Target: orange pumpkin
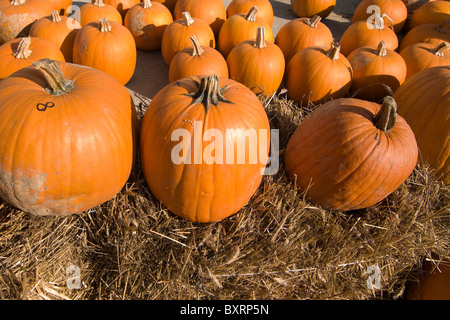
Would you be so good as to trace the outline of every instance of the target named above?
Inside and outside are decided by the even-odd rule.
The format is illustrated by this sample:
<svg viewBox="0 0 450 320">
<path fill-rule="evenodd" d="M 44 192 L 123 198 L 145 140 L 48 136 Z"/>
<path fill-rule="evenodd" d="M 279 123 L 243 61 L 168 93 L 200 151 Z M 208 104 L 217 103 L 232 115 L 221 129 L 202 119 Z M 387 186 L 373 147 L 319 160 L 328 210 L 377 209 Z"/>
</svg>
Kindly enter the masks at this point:
<svg viewBox="0 0 450 320">
<path fill-rule="evenodd" d="M 131 8 L 126 15 L 124 20 L 124 24 L 131 32 L 135 40 L 137 49 L 148 51 L 152 51 L 161 49 L 162 37 L 167 26 L 173 22 L 172 14 L 163 4 L 148 0 L 144 0 L 143 2 Z"/>
<path fill-rule="evenodd" d="M 79 213 L 99 205 L 115 196 L 125 184 L 131 172 L 135 148 L 137 122 L 136 111 L 129 93 L 119 82 L 101 71 L 69 63 L 52 61 L 45 59 L 33 63 L 33 66 L 27 67 L 0 81 L 0 136 L 9 138 L 0 144 L 0 197 L 12 205 L 24 211 L 37 215 L 65 215 Z"/>
<path fill-rule="evenodd" d="M 122 18 L 125 18 L 125 16 L 129 9 L 136 5 L 140 4 L 142 2 L 139 0 L 104 0 L 104 3 L 110 5 L 115 8 L 116 8 L 119 13 L 121 14 Z"/>
<path fill-rule="evenodd" d="M 195 35 L 190 38 L 193 46 L 185 48 L 177 52 L 170 63 L 169 70 L 169 83 L 186 77 L 201 75 L 217 75 L 220 77 L 228 78 L 229 74 L 227 63 L 221 54 L 215 49 L 208 46 L 201 46 Z"/>
<path fill-rule="evenodd" d="M 420 156 L 421 162 L 429 164 L 434 169 L 437 176 L 446 184 L 450 184 L 450 101 L 447 97 L 449 96 L 450 80 L 450 66 L 437 66 L 419 72 L 407 79 L 395 92 L 394 97 L 398 104 L 398 113 L 408 122 L 416 137 L 420 152 Z"/>
<path fill-rule="evenodd" d="M 401 42 L 399 48 L 399 52 L 403 51 L 407 46 L 417 43 L 428 43 L 438 45 L 443 41 L 450 42 L 450 29 L 449 24 L 446 22 L 439 25 L 433 24 L 422 24 L 414 28 L 406 33 Z"/>
<path fill-rule="evenodd" d="M 175 6 L 173 14 L 175 19 L 181 19 L 184 12 L 189 12 L 193 18 L 198 18 L 203 20 L 207 22 L 213 31 L 216 38 L 217 37 L 221 28 L 227 17 L 226 9 L 225 5 L 222 0 L 178 0 Z"/>
<path fill-rule="evenodd" d="M 407 68 L 407 73 L 406 78 L 410 77 L 418 72 L 432 67 L 450 65 L 450 52 L 448 49 L 450 48 L 450 44 L 446 42 L 442 42 L 439 46 L 427 43 L 419 43 L 411 45 L 402 50 L 400 54 L 405 61 Z"/>
<path fill-rule="evenodd" d="M 398 188 L 409 176 L 415 168 L 418 157 L 417 145 L 413 132 L 404 119 L 397 115 L 395 102 L 392 97 L 386 96 L 381 106 L 376 103 L 354 98 L 343 98 L 327 102 L 313 111 L 306 119 L 302 121 L 289 140 L 284 155 L 286 171 L 290 179 L 295 180 L 298 187 L 312 203 L 323 208 L 344 211 L 366 208 L 376 204 Z"/>
<path fill-rule="evenodd" d="M 265 41 L 265 27 L 258 27 L 257 31 L 256 40 L 247 40 L 242 42 L 233 48 L 227 58 L 227 62 L 230 74 L 230 78 L 239 82 L 251 89 L 254 93 L 269 96 L 276 92 L 280 86 L 284 76 L 285 66 L 285 62 L 283 53 L 277 45 L 269 41 Z"/>
<path fill-rule="evenodd" d="M 29 29 L 34 21 L 51 14 L 52 8 L 50 4 L 44 1 L 38 0 L 0 0 L 0 45 L 17 37 L 28 36 Z"/>
<path fill-rule="evenodd" d="M 299 17 L 313 17 L 314 15 L 318 15 L 324 18 L 331 14 L 336 4 L 336 0 L 291 0 L 291 8 L 294 13 Z"/>
<path fill-rule="evenodd" d="M 352 80 L 352 69 L 350 64 L 346 57 L 340 53 L 340 45 L 333 43 L 329 49 L 322 47 L 309 47 L 302 50 L 295 54 L 287 65 L 285 83 L 288 97 L 300 105 L 305 106 L 310 102 L 316 104 L 324 102 L 331 99 L 336 99 L 344 96 L 350 88 Z"/>
<path fill-rule="evenodd" d="M 212 222 L 222 220 L 240 210 L 250 199 L 259 186 L 268 156 L 270 140 L 270 127 L 267 115 L 261 103 L 254 93 L 243 85 L 233 80 L 212 75 L 203 77 L 189 77 L 171 83 L 157 93 L 150 103 L 142 121 L 140 141 L 140 151 L 143 173 L 153 195 L 172 212 L 187 220 L 198 222 Z"/>
<path fill-rule="evenodd" d="M 46 40 L 34 37 L 25 37 L 21 38 L 13 39 L 0 46 L 0 64 L 3 68 L 0 68 L 0 79 L 6 78 L 13 73 L 25 67 L 30 66 L 34 62 L 47 57 L 54 60 L 65 61 L 63 54 L 56 45 Z"/>
<path fill-rule="evenodd" d="M 272 5 L 271 5 L 270 1 L 266 0 L 232 0 L 227 7 L 227 16 L 230 17 L 235 14 L 240 13 L 244 13 L 244 14 L 248 13 L 251 8 L 255 6 L 258 8 L 258 17 L 266 21 L 269 26 L 273 25 L 274 14 Z"/>
<path fill-rule="evenodd" d="M 384 15 L 384 19 L 386 25 L 390 26 L 390 23 L 393 23 L 393 27 L 395 32 L 397 33 L 401 31 L 406 21 L 407 17 L 407 10 L 406 6 L 402 0 L 362 0 L 356 8 L 352 17 L 352 23 L 359 21 L 366 21 L 378 10 L 380 14 Z"/>
<path fill-rule="evenodd" d="M 367 46 L 361 47 L 353 51 L 348 57 L 348 59 L 352 67 L 353 75 L 351 90 L 353 92 L 353 96 L 358 98 L 377 102 L 382 100 L 384 96 L 394 92 L 405 80 L 407 72 L 407 67 L 405 62 L 401 55 L 394 51 L 386 48 L 382 40 L 376 48 Z M 384 86 L 390 87 L 389 93 Z"/>
<path fill-rule="evenodd" d="M 432 261 L 425 260 L 422 265 L 422 273 L 417 281 L 414 282 L 410 281 L 408 290 L 406 296 L 407 300 L 450 300 L 450 262 L 446 260 L 432 262 Z"/>
<path fill-rule="evenodd" d="M 198 18 L 192 18 L 189 12 L 183 12 L 183 19 L 178 19 L 168 25 L 163 34 L 161 48 L 161 52 L 165 62 L 169 66 L 172 59 L 177 52 L 187 47 L 191 46 L 190 38 L 195 35 L 201 45 L 215 47 L 215 40 L 214 33 L 208 23 Z"/>
<path fill-rule="evenodd" d="M 450 2 L 446 1 L 432 1 L 424 4 L 414 11 L 409 19 L 407 25 L 409 31 L 421 24 L 429 23 L 440 24 L 450 20 Z"/>
<path fill-rule="evenodd" d="M 404 2 L 407 8 L 408 12 L 412 14 L 414 11 L 422 5 L 429 2 L 435 1 L 437 0 L 402 0 L 402 2 Z"/>
<path fill-rule="evenodd" d="M 258 11 L 258 7 L 252 7 L 247 14 L 238 13 L 228 18 L 223 25 L 220 31 L 218 39 L 218 49 L 226 59 L 232 49 L 237 45 L 243 41 L 251 39 L 255 39 L 255 37 L 258 27 L 264 27 L 266 31 L 266 40 L 272 42 L 275 40 L 270 26 L 263 20 L 257 16 Z"/>
<path fill-rule="evenodd" d="M 69 10 L 72 5 L 72 0 L 47 0 L 52 6 L 53 10 L 55 10 L 59 13 L 58 14 L 67 16 L 70 14 Z"/>
<path fill-rule="evenodd" d="M 55 44 L 61 51 L 64 55 L 65 61 L 72 62 L 73 44 L 76 36 L 81 26 L 78 21 L 66 16 L 60 16 L 58 12 L 55 9 L 50 16 L 39 19 L 33 24 L 30 30 L 30 36 L 45 39 Z"/>
<path fill-rule="evenodd" d="M 130 31 L 126 27 L 116 22 L 102 19 L 98 22 L 92 22 L 84 26 L 78 33 L 74 41 L 73 56 L 73 62 L 79 64 L 95 68 L 111 75 L 124 85 L 130 80 L 134 73 L 136 65 L 137 54 L 134 39 Z"/>
<path fill-rule="evenodd" d="M 84 26 L 91 22 L 99 21 L 102 18 L 122 24 L 123 20 L 121 15 L 117 9 L 111 5 L 105 4 L 103 0 L 95 0 L 91 3 L 86 3 L 80 7 L 80 22 L 81 26 Z"/>
<path fill-rule="evenodd" d="M 328 47 L 333 41 L 333 36 L 331 31 L 325 24 L 320 21 L 321 17 L 316 15 L 312 18 L 300 18 L 292 20 L 283 25 L 278 32 L 275 39 L 275 43 L 279 46 L 283 53 L 287 64 L 295 53 L 307 47 L 314 46 L 321 46 Z"/>
</svg>

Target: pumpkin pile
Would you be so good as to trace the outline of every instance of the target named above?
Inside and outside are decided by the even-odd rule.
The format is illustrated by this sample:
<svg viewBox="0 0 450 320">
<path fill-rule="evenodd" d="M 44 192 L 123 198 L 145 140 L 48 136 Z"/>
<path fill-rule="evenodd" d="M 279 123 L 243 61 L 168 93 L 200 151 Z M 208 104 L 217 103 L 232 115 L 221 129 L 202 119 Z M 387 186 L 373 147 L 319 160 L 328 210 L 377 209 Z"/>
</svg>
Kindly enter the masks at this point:
<svg viewBox="0 0 450 320">
<path fill-rule="evenodd" d="M 292 218 L 312 209 L 322 213 L 324 227 L 334 215 L 352 220 L 352 226 L 340 219 L 342 234 L 351 234 L 360 220 L 353 221 L 353 213 L 361 219 L 382 215 L 385 205 L 404 211 L 416 187 L 411 181 L 419 181 L 423 171 L 433 184 L 424 188 L 442 191 L 446 200 L 450 180 L 450 92 L 450 1 L 369 0 L 359 1 L 346 29 L 339 37 L 327 21 L 336 6 L 336 0 L 291 0 L 289 8 L 295 16 L 273 33 L 274 11 L 270 0 L 231 0 L 227 5 L 221 0 L 138 1 L 134 0 L 91 0 L 78 7 L 70 1 L 20 0 L 0 0 L 0 203 L 0 207 L 50 219 L 78 219 L 112 206 L 116 222 L 135 232 L 140 228 L 137 220 L 128 220 L 124 211 L 143 210 L 140 201 L 156 212 L 164 212 L 163 217 L 187 224 L 194 230 L 233 221 L 229 242 L 245 220 L 264 227 L 261 235 L 270 232 L 272 241 L 303 241 Z M 155 53 L 160 54 L 168 81 L 154 96 L 140 104 L 129 88 L 138 67 L 139 57 Z M 153 232 L 183 246 L 184 227 Z M 277 218 L 276 227 L 245 218 L 245 214 L 258 214 Z M 450 204 L 435 200 L 425 212 L 445 212 Z M 242 253 L 237 249 L 222 265 L 234 264 Z M 422 248 L 442 255 L 444 244 Z M 118 211 L 114 203 L 132 199 Z M 280 210 L 284 200 L 293 208 Z M 177 240 L 161 231 L 181 235 Z M 211 276 L 217 287 L 223 287 L 220 281 Z M 297 270 L 296 262 L 284 263 Z M 279 239 L 282 234 L 289 235 L 290 239 Z M 408 238 L 407 249 L 415 242 Z M 362 227 L 373 227 L 372 220 Z"/>
</svg>

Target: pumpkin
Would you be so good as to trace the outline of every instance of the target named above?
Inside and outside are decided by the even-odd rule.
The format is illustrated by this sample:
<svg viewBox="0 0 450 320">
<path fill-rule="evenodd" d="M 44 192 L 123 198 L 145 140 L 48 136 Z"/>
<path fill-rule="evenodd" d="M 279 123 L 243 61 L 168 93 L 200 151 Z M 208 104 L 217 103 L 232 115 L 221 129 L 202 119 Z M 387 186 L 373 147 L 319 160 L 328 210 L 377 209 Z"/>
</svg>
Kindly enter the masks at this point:
<svg viewBox="0 0 450 320">
<path fill-rule="evenodd" d="M 353 98 L 343 98 L 327 102 L 313 111 L 306 119 L 302 121 L 289 140 L 285 152 L 285 167 L 289 178 L 295 181 L 297 187 L 312 203 L 325 209 L 348 211 L 366 208 L 378 203 L 399 187 L 409 176 L 416 166 L 418 155 L 417 145 L 413 132 L 404 119 L 397 115 L 395 101 L 391 96 L 386 96 L 381 106 L 377 103 Z"/>
<path fill-rule="evenodd" d="M 70 14 L 69 9 L 71 8 L 72 4 L 72 0 L 46 0 L 52 5 L 52 9 L 57 11 L 59 13 L 57 14 L 68 16 L 66 15 Z"/>
<path fill-rule="evenodd" d="M 312 18 L 300 18 L 292 20 L 283 25 L 278 32 L 275 39 L 275 43 L 283 52 L 286 63 L 287 64 L 295 53 L 307 47 L 314 46 L 321 46 L 328 47 L 333 41 L 333 36 L 331 31 L 325 24 L 320 21 L 321 17 L 316 15 Z"/>
<path fill-rule="evenodd" d="M 259 186 L 268 157 L 270 141 L 270 127 L 267 115 L 261 103 L 254 93 L 243 85 L 233 80 L 210 75 L 184 78 L 169 84 L 156 94 L 150 103 L 142 121 L 140 140 L 140 153 L 143 173 L 153 195 L 173 213 L 187 220 L 197 222 L 212 222 L 222 220 L 240 210 L 250 199 Z"/>
<path fill-rule="evenodd" d="M 336 0 L 290 0 L 292 11 L 299 17 L 313 17 L 314 15 L 318 15 L 324 18 L 331 14 L 336 4 Z"/>
<path fill-rule="evenodd" d="M 287 65 L 286 72 L 285 85 L 289 99 L 294 100 L 297 104 L 305 106 L 310 102 L 316 104 L 332 99 L 336 99 L 344 96 L 350 88 L 352 80 L 352 69 L 350 64 L 346 57 L 340 53 L 340 45 L 334 42 L 328 50 L 326 47 L 309 47 L 302 50 L 295 54 Z"/>
<path fill-rule="evenodd" d="M 419 279 L 414 282 L 410 281 L 406 296 L 407 300 L 450 300 L 450 263 L 448 260 L 434 261 L 425 260 L 422 265 L 422 272 Z"/>
<path fill-rule="evenodd" d="M 261 94 L 270 96 L 276 92 L 280 86 L 284 77 L 285 65 L 284 55 L 280 48 L 275 44 L 269 41 L 265 41 L 265 27 L 258 27 L 257 31 L 256 40 L 247 40 L 242 42 L 233 48 L 227 58 L 227 62 L 231 79 L 235 80 L 243 84 L 252 90 L 256 94 Z"/>
<path fill-rule="evenodd" d="M 398 104 L 398 113 L 405 118 L 415 134 L 419 148 L 421 162 L 429 165 L 434 169 L 437 176 L 446 184 L 450 184 L 450 104 L 448 100 L 450 84 L 450 66 L 437 66 L 419 72 L 407 79 L 395 92 L 394 97 Z"/>
<path fill-rule="evenodd" d="M 227 17 L 226 9 L 225 5 L 222 0 L 178 0 L 174 8 L 173 14 L 175 19 L 181 19 L 184 12 L 189 12 L 193 18 L 198 18 L 203 20 L 207 22 L 213 31 L 216 38 L 217 37 L 221 28 Z"/>
<path fill-rule="evenodd" d="M 253 6 L 246 15 L 241 13 L 236 14 L 228 18 L 222 26 L 218 39 L 218 49 L 226 59 L 232 49 L 237 45 L 243 41 L 256 38 L 255 37 L 258 27 L 264 27 L 266 31 L 265 36 L 267 41 L 273 42 L 274 40 L 273 34 L 270 26 L 263 20 L 257 16 L 258 8 Z"/>
<path fill-rule="evenodd" d="M 437 45 L 444 41 L 446 42 L 450 42 L 450 31 L 449 24 L 446 22 L 438 25 L 434 24 L 422 24 L 414 28 L 405 34 L 401 42 L 399 48 L 399 52 L 400 52 L 410 45 L 417 43 L 429 43 Z"/>
<path fill-rule="evenodd" d="M 46 40 L 34 37 L 24 37 L 22 38 L 13 39 L 0 46 L 0 64 L 3 66 L 0 69 L 0 79 L 6 78 L 11 74 L 18 70 L 31 65 L 34 62 L 47 57 L 54 60 L 65 61 L 63 54 L 56 45 Z"/>
<path fill-rule="evenodd" d="M 193 46 L 185 48 L 177 52 L 171 62 L 169 68 L 169 83 L 186 77 L 201 75 L 217 75 L 220 77 L 229 78 L 229 73 L 227 63 L 221 54 L 215 49 L 211 47 L 201 45 L 195 35 L 190 38 Z"/>
<path fill-rule="evenodd" d="M 418 8 L 422 5 L 428 2 L 437 1 L 435 0 L 402 0 L 402 2 L 404 2 L 407 8 L 408 12 L 409 13 L 411 14 Z"/>
<path fill-rule="evenodd" d="M 398 46 L 398 39 L 396 33 L 390 28 L 385 25 L 381 15 L 376 14 L 375 23 L 369 23 L 365 21 L 358 21 L 352 24 L 345 30 L 340 39 L 341 51 L 346 57 L 354 50 L 363 46 L 377 46 L 383 39 L 387 49 L 396 50 Z"/>
<path fill-rule="evenodd" d="M 162 41 L 163 34 L 167 26 L 173 22 L 172 13 L 162 4 L 154 1 L 144 0 L 143 2 L 131 8 L 127 13 L 124 20 L 124 26 L 130 30 L 135 40 L 137 49 L 148 51 L 160 50 Z"/>
<path fill-rule="evenodd" d="M 414 11 L 410 17 L 407 25 L 409 31 L 420 24 L 430 23 L 439 24 L 445 22 L 450 19 L 450 2 L 446 1 L 432 1 L 424 4 Z"/>
<path fill-rule="evenodd" d="M 69 63 L 44 59 L 18 71 L 0 82 L 0 136 L 7 137 L 0 145 L 0 197 L 12 205 L 26 212 L 37 215 L 65 215 L 79 213 L 99 205 L 115 196 L 127 181 L 132 168 L 134 155 L 137 123 L 136 111 L 129 93 L 123 86 L 114 79 L 101 71 Z"/>
<path fill-rule="evenodd" d="M 92 22 L 84 26 L 78 33 L 74 41 L 73 54 L 73 62 L 79 64 L 95 68 L 111 75 L 124 85 L 131 79 L 135 70 L 137 55 L 134 39 L 130 31 L 122 25 L 116 22 L 105 19 L 101 19 L 97 22 Z"/>
<path fill-rule="evenodd" d="M 436 66 L 441 66 L 450 65 L 450 50 L 449 52 L 450 44 L 447 42 L 443 42 L 437 46 L 432 44 L 426 43 L 419 43 L 411 45 L 402 50 L 400 54 L 405 61 L 407 68 L 407 73 L 406 78 L 408 78 L 420 71 Z"/>
<path fill-rule="evenodd" d="M 174 11 L 174 9 L 177 2 L 177 0 L 153 0 L 160 3 L 161 3 L 167 7 L 171 12 L 172 14 Z"/>
<path fill-rule="evenodd" d="M 121 15 L 117 9 L 111 5 L 105 4 L 103 0 L 95 0 L 91 3 L 86 3 L 80 7 L 80 22 L 81 26 L 84 26 L 91 22 L 97 21 L 103 18 L 112 21 L 122 24 L 123 20 Z"/>
<path fill-rule="evenodd" d="M 258 17 L 266 21 L 269 26 L 273 26 L 274 15 L 273 8 L 269 0 L 232 0 L 227 7 L 227 16 L 230 17 L 235 14 L 240 13 L 248 13 L 250 9 L 255 5 L 258 9 Z"/>
<path fill-rule="evenodd" d="M 161 48 L 161 52 L 165 62 L 169 66 L 172 59 L 177 52 L 187 47 L 191 46 L 190 38 L 195 35 L 201 45 L 213 47 L 214 48 L 216 43 L 214 33 L 208 23 L 198 18 L 192 18 L 189 12 L 183 12 L 183 19 L 178 19 L 169 24 L 163 34 Z"/>
<path fill-rule="evenodd" d="M 407 10 L 406 6 L 402 0 L 362 0 L 359 4 L 355 10 L 352 19 L 352 23 L 359 21 L 366 21 L 371 18 L 374 12 L 378 10 L 380 14 L 384 15 L 384 22 L 390 26 L 390 23 L 393 23 L 393 27 L 395 32 L 397 33 L 401 31 L 406 21 L 407 17 Z"/>
<path fill-rule="evenodd" d="M 55 9 L 50 16 L 44 17 L 36 21 L 31 27 L 30 32 L 30 36 L 45 39 L 55 44 L 62 52 L 67 62 L 72 62 L 73 44 L 76 36 L 81 26 L 77 20 L 66 16 L 61 16 Z"/>
<path fill-rule="evenodd" d="M 44 1 L 38 0 L 0 0 L 0 45 L 17 37 L 28 36 L 29 28 L 33 22 L 43 17 L 50 15 L 52 8 L 50 4 Z"/>
<path fill-rule="evenodd" d="M 407 72 L 407 67 L 405 62 L 401 55 L 394 51 L 385 47 L 384 41 L 381 41 L 377 48 L 364 46 L 355 50 L 347 57 L 352 67 L 353 73 L 352 85 L 350 90 L 353 92 L 353 96 L 358 98 L 377 102 L 382 100 L 384 96 L 395 91 L 405 80 Z M 386 86 L 390 88 L 387 92 Z"/>
<path fill-rule="evenodd" d="M 115 8 L 119 12 L 124 20 L 125 16 L 129 9 L 136 5 L 140 4 L 142 2 L 139 0 L 104 0 L 104 3 L 110 5 Z"/>
</svg>

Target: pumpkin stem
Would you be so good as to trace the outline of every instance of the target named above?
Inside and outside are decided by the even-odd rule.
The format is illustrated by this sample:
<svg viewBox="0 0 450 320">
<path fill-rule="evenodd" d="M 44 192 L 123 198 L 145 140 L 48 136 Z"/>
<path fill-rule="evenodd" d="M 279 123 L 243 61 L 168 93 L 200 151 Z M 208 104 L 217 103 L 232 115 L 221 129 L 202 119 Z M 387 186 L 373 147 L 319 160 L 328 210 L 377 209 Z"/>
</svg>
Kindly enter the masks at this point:
<svg viewBox="0 0 450 320">
<path fill-rule="evenodd" d="M 19 41 L 17 49 L 13 52 L 13 56 L 17 59 L 27 59 L 31 55 L 32 51 L 28 49 L 31 43 L 31 37 L 24 37 Z"/>
<path fill-rule="evenodd" d="M 258 7 L 257 6 L 253 6 L 249 11 L 245 17 L 246 20 L 254 22 L 256 21 L 256 16 L 258 11 Z"/>
<path fill-rule="evenodd" d="M 433 54 L 438 55 L 436 56 L 444 57 L 444 52 L 450 48 L 450 44 L 446 42 L 443 42 L 435 48 L 430 50 Z"/>
<path fill-rule="evenodd" d="M 339 59 L 340 50 L 340 46 L 339 43 L 332 43 L 331 48 L 326 51 L 326 55 L 331 59 L 334 61 Z"/>
<path fill-rule="evenodd" d="M 384 132 L 391 130 L 394 126 L 396 122 L 397 116 L 397 105 L 392 95 L 384 97 L 380 111 L 375 115 L 374 119 L 374 123 L 376 127 Z"/>
<path fill-rule="evenodd" d="M 384 29 L 385 25 L 384 20 L 382 15 L 378 13 L 375 13 L 374 16 L 374 22 L 372 22 L 373 27 L 379 30 Z"/>
<path fill-rule="evenodd" d="M 109 22 L 106 18 L 101 18 L 99 21 L 99 28 L 100 32 L 110 32 L 112 29 L 111 24 Z"/>
<path fill-rule="evenodd" d="M 197 91 L 193 93 L 185 94 L 189 97 L 191 97 L 195 100 L 190 104 L 203 103 L 205 106 L 207 112 L 209 109 L 211 104 L 217 106 L 219 102 L 232 103 L 232 102 L 226 99 L 222 94 L 226 87 L 219 88 L 219 77 L 216 75 L 209 75 L 211 76 L 206 76 L 201 79 L 200 83 L 197 83 L 199 87 Z"/>
<path fill-rule="evenodd" d="M 10 3 L 12 5 L 21 5 L 25 3 L 27 1 L 25 0 L 11 0 Z"/>
<path fill-rule="evenodd" d="M 309 21 L 307 23 L 308 26 L 315 28 L 317 28 L 318 24 L 321 20 L 321 16 L 316 15 L 309 19 Z"/>
<path fill-rule="evenodd" d="M 447 20 L 443 22 L 442 23 L 435 27 L 435 30 L 441 33 L 442 33 L 446 34 L 447 32 L 448 27 L 450 23 L 450 21 L 448 20 Z"/>
<path fill-rule="evenodd" d="M 378 56 L 383 57 L 387 55 L 386 46 L 384 41 L 382 40 L 381 40 L 376 50 L 375 54 Z"/>
<path fill-rule="evenodd" d="M 201 46 L 201 45 L 195 35 L 194 34 L 191 38 L 190 36 L 190 41 L 192 42 L 193 46 L 193 56 L 199 56 L 204 53 L 204 51 Z"/>
<path fill-rule="evenodd" d="M 182 12 L 184 25 L 189 26 L 195 22 L 192 18 L 189 12 Z"/>
<path fill-rule="evenodd" d="M 51 12 L 52 22 L 57 23 L 62 21 L 62 20 L 58 11 L 56 10 L 54 10 Z"/>
<path fill-rule="evenodd" d="M 151 1 L 149 0 L 143 0 L 143 8 L 146 9 L 151 8 L 152 6 Z"/>
<path fill-rule="evenodd" d="M 263 27 L 258 27 L 257 30 L 257 34 L 256 41 L 254 47 L 259 49 L 267 47 L 265 40 L 265 28 Z"/>
<path fill-rule="evenodd" d="M 50 88 L 46 89 L 50 94 L 55 95 L 60 95 L 65 94 L 69 92 L 74 89 L 73 81 L 66 79 L 60 68 L 58 66 L 55 61 L 45 58 L 32 63 L 35 69 L 41 72 Z"/>
<path fill-rule="evenodd" d="M 100 7 L 104 7 L 105 5 L 103 0 L 95 0 L 94 4 L 92 5 Z"/>
</svg>

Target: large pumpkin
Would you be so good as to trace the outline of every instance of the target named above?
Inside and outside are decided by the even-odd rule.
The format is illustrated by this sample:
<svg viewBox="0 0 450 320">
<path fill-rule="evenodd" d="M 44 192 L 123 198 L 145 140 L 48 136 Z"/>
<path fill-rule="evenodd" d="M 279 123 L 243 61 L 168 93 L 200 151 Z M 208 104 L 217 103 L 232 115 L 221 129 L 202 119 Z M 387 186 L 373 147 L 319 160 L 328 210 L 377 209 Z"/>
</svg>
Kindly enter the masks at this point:
<svg viewBox="0 0 450 320">
<path fill-rule="evenodd" d="M 352 22 L 361 21 L 366 21 L 371 18 L 376 11 L 379 11 L 380 14 L 386 16 L 383 16 L 385 22 L 389 27 L 392 22 L 395 32 L 397 33 L 401 31 L 406 21 L 407 17 L 407 7 L 402 0 L 362 0 L 359 4 L 355 10 L 352 18 Z"/>
<path fill-rule="evenodd" d="M 437 66 L 419 72 L 407 79 L 404 84 L 397 89 L 394 96 L 398 104 L 398 113 L 405 118 L 415 134 L 420 152 L 420 160 L 435 169 L 437 174 L 446 184 L 450 184 L 450 102 L 449 98 L 450 78 L 450 66 Z"/>
<path fill-rule="evenodd" d="M 407 73 L 406 78 L 408 78 L 420 71 L 433 67 L 438 66 L 450 66 L 450 43 L 443 42 L 437 46 L 429 43 L 419 43 L 411 45 L 402 50 L 400 54 L 405 61 L 407 68 Z"/>
<path fill-rule="evenodd" d="M 245 206 L 259 186 L 267 160 L 270 141 L 270 128 L 267 116 L 261 103 L 253 92 L 238 82 L 213 75 L 204 77 L 191 77 L 172 82 L 154 96 L 142 120 L 140 153 L 142 166 L 145 178 L 153 195 L 173 213 L 191 221 L 202 222 L 218 221 L 231 215 Z"/>
<path fill-rule="evenodd" d="M 314 15 L 318 15 L 324 18 L 331 14 L 336 4 L 336 0 L 290 0 L 291 8 L 295 14 L 299 17 L 313 17 Z"/>
<path fill-rule="evenodd" d="M 439 24 L 445 22 L 450 19 L 450 1 L 433 1 L 424 4 L 414 11 L 408 21 L 407 27 L 410 30 L 417 26 L 421 24 L 430 23 Z"/>
<path fill-rule="evenodd" d="M 127 181 L 133 164 L 135 135 L 137 126 L 136 112 L 131 98 L 127 90 L 117 81 L 101 71 L 73 64 L 44 59 L 18 71 L 0 82 L 0 137 L 8 137 L 0 142 L 0 197 L 17 208 L 36 215 L 63 215 L 79 213 L 101 204 L 115 196 Z"/>
<path fill-rule="evenodd" d="M 411 174 L 416 165 L 418 154 L 416 141 L 413 133 L 405 120 L 396 114 L 395 101 L 388 95 L 384 100 L 382 106 L 376 103 L 352 98 L 342 98 L 328 102 L 316 109 L 301 123 L 289 140 L 285 152 L 285 167 L 288 175 L 311 202 L 323 208 L 346 211 L 365 208 L 376 204 L 398 188 Z"/>
</svg>

